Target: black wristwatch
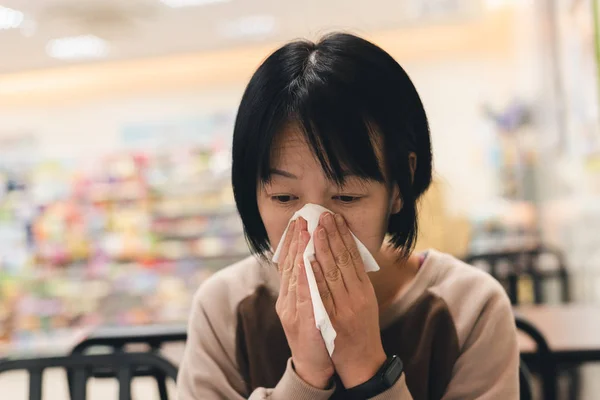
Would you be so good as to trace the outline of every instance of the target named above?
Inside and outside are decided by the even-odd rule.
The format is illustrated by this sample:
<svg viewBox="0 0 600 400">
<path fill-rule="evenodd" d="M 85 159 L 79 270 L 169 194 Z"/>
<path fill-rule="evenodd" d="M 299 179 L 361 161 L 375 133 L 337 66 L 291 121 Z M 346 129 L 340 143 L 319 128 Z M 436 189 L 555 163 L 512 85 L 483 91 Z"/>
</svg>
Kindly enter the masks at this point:
<svg viewBox="0 0 600 400">
<path fill-rule="evenodd" d="M 384 392 L 393 386 L 401 376 L 403 371 L 403 364 L 398 356 L 395 355 L 388 358 L 386 361 L 376 374 L 371 379 L 360 385 L 347 389 L 345 398 L 356 400 L 365 400 L 376 396 Z"/>
</svg>

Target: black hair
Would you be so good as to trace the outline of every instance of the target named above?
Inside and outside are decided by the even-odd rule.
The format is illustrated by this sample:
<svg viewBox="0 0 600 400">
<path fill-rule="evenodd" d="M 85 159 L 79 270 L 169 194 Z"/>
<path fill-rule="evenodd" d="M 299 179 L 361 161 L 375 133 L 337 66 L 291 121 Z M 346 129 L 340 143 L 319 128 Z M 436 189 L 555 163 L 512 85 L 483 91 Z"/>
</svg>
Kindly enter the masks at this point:
<svg viewBox="0 0 600 400">
<path fill-rule="evenodd" d="M 347 172 L 366 178 L 398 186 L 403 202 L 401 212 L 391 215 L 387 229 L 391 243 L 407 257 L 412 250 L 417 238 L 417 201 L 430 185 L 432 177 L 432 156 L 428 121 L 420 97 L 404 69 L 385 51 L 364 39 L 345 33 L 335 33 L 326 36 L 317 43 L 301 40 L 288 43 L 271 54 L 259 67 L 250 80 L 241 100 L 234 128 L 232 156 L 232 179 L 235 201 L 243 223 L 246 236 L 252 251 L 263 256 L 271 249 L 266 230 L 259 213 L 256 194 L 260 184 L 268 182 L 271 174 L 271 147 L 281 130 L 289 123 L 297 123 L 321 165 L 327 177 L 341 185 Z M 386 171 L 381 170 L 377 155 L 377 143 L 383 151 Z M 412 177 L 409 159 L 410 152 L 417 155 L 416 169 Z"/>
</svg>

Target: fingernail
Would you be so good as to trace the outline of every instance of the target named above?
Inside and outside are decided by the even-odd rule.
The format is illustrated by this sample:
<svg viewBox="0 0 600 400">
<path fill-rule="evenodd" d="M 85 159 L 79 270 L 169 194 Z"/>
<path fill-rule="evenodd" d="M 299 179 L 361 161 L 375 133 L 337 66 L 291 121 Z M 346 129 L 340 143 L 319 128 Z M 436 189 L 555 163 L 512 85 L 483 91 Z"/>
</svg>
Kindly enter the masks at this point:
<svg viewBox="0 0 600 400">
<path fill-rule="evenodd" d="M 319 239 L 324 239 L 325 237 L 325 230 L 322 228 L 318 228 L 317 235 Z"/>
<path fill-rule="evenodd" d="M 341 215 L 337 214 L 335 216 L 335 220 L 338 227 L 342 227 L 344 223 L 344 221 Z"/>
<path fill-rule="evenodd" d="M 331 213 L 326 213 L 324 217 L 324 222 L 328 224 L 332 224 L 333 223 L 333 219 Z"/>
</svg>

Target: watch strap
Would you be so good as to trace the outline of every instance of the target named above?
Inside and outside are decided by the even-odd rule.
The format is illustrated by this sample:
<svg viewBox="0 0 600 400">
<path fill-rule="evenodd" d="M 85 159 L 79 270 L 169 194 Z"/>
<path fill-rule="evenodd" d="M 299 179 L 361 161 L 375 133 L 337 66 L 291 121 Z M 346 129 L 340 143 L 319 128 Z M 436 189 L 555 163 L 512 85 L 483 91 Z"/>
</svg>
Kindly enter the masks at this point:
<svg viewBox="0 0 600 400">
<path fill-rule="evenodd" d="M 366 382 L 352 388 L 346 389 L 346 395 L 348 399 L 364 400 L 374 397 L 384 392 L 396 384 L 403 372 L 403 364 L 399 357 L 395 355 L 393 355 L 386 360 L 386 361 L 374 376 Z"/>
</svg>

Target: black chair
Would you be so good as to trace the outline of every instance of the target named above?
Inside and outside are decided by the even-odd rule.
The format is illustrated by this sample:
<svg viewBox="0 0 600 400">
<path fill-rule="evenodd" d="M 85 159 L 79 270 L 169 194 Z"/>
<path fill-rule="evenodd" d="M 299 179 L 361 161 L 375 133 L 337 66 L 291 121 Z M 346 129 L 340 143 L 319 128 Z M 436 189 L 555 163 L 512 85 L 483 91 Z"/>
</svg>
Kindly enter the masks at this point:
<svg viewBox="0 0 600 400">
<path fill-rule="evenodd" d="M 547 400 L 557 400 L 557 373 L 556 366 L 547 342 L 543 335 L 536 327 L 526 320 L 518 316 L 515 317 L 517 329 L 522 331 L 528 335 L 535 343 L 537 348 L 535 352 L 521 355 L 522 359 L 530 370 L 538 372 L 542 382 L 542 399 Z"/>
<path fill-rule="evenodd" d="M 546 246 L 539 246 L 535 248 L 516 251 L 475 254 L 470 255 L 465 258 L 466 263 L 480 267 L 488 271 L 491 275 L 505 286 L 508 295 L 513 305 L 522 304 L 519 297 L 518 284 L 519 280 L 527 276 L 533 281 L 534 304 L 542 304 L 547 302 L 542 289 L 544 282 L 554 279 L 559 280 L 561 303 L 567 303 L 571 301 L 569 276 L 562 253 Z M 549 269 L 547 263 L 543 263 L 545 256 L 553 259 L 557 267 Z M 507 267 L 505 271 L 501 270 L 503 266 Z"/>
<path fill-rule="evenodd" d="M 533 400 L 533 387 L 532 376 L 530 371 L 526 364 L 520 359 L 519 372 L 520 396 L 520 400 Z"/>
<path fill-rule="evenodd" d="M 126 346 L 134 344 L 144 344 L 148 346 L 151 354 L 157 354 L 163 345 L 170 342 L 185 342 L 187 338 L 186 325 L 160 326 L 153 326 L 143 326 L 108 328 L 102 328 L 95 331 L 87 338 L 78 344 L 72 351 L 72 355 L 84 354 L 90 350 L 101 346 L 107 348 L 110 353 L 121 354 L 126 354 Z M 132 371 L 134 377 L 153 377 L 157 384 L 160 400 L 168 400 L 168 396 L 166 384 L 166 377 L 162 371 L 152 368 L 152 366 L 141 365 Z M 110 366 L 101 366 L 91 369 L 84 377 L 87 381 L 88 377 L 100 378 L 116 378 L 118 371 Z M 68 370 L 67 375 L 72 400 L 79 400 L 74 395 L 72 388 L 73 376 L 74 371 Z"/>
<path fill-rule="evenodd" d="M 108 367 L 115 371 L 119 382 L 119 400 L 131 400 L 131 382 L 134 376 L 133 372 L 141 367 L 150 368 L 155 371 L 159 371 L 164 376 L 177 380 L 177 367 L 165 359 L 156 354 L 150 353 L 114 353 L 102 355 L 85 355 L 79 354 L 62 357 L 56 357 L 36 359 L 6 360 L 0 362 L 0 374 L 8 371 L 23 370 L 29 372 L 29 400 L 42 400 L 42 394 L 43 372 L 49 368 L 64 368 L 71 372 L 71 395 L 73 399 L 85 400 L 87 396 L 87 372 L 91 369 Z"/>
<path fill-rule="evenodd" d="M 476 254 L 468 256 L 465 261 L 471 265 L 482 266 L 497 280 L 503 284 L 513 305 L 521 304 L 518 287 L 519 280 L 527 276 L 533 281 L 534 304 L 543 304 L 547 302 L 543 289 L 544 283 L 551 280 L 558 280 L 560 287 L 560 303 L 567 303 L 571 302 L 570 281 L 564 257 L 560 251 L 546 246 L 537 246 L 537 247 L 518 251 Z M 568 376 L 569 386 L 569 399 L 577 399 L 580 391 L 581 375 L 577 363 L 569 366 L 561 367 L 560 374 Z M 502 272 L 502 266 L 507 268 Z"/>
</svg>

